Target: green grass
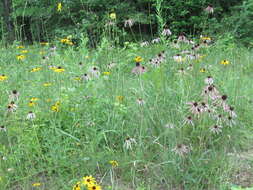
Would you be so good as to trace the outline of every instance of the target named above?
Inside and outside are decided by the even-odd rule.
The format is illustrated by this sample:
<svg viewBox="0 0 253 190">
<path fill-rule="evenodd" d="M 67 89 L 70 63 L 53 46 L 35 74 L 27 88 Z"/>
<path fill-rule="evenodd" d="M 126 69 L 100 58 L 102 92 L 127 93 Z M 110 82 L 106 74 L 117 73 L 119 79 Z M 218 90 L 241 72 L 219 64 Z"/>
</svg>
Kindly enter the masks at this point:
<svg viewBox="0 0 253 190">
<path fill-rule="evenodd" d="M 26 47 L 28 52 L 24 61 L 17 61 L 16 56 L 22 51 L 13 47 L 0 50 L 0 74 L 8 75 L 8 79 L 0 82 L 0 101 L 1 105 L 0 116 L 0 124 L 6 127 L 7 131 L 0 131 L 0 154 L 1 158 L 0 177 L 0 189 L 14 190 L 19 189 L 25 190 L 36 189 L 72 189 L 73 185 L 84 176 L 93 175 L 104 189 L 123 190 L 133 189 L 144 190 L 162 189 L 217 190 L 231 189 L 233 182 L 233 177 L 238 169 L 237 162 L 233 155 L 248 150 L 252 141 L 252 97 L 253 91 L 252 84 L 253 68 L 251 51 L 239 47 L 229 48 L 215 44 L 210 47 L 199 50 L 198 54 L 205 56 L 201 59 L 178 63 L 173 60 L 173 56 L 182 50 L 191 49 L 187 45 L 178 50 L 168 45 L 154 45 L 142 48 L 132 43 L 128 48 L 103 48 L 91 51 L 81 47 L 77 51 L 70 48 L 58 48 L 55 54 L 44 61 L 40 52 L 46 56 L 50 53 L 48 46 L 34 46 Z M 223 122 L 222 132 L 214 135 L 209 128 L 216 123 L 216 119 L 209 117 L 206 112 L 194 118 L 194 126 L 183 124 L 183 120 L 191 114 L 187 102 L 196 101 L 204 101 L 201 92 L 205 86 L 204 79 L 211 75 L 214 79 L 214 83 L 221 95 L 228 95 L 227 103 L 233 106 L 237 115 L 235 126 L 229 127 Z M 79 81 L 74 79 L 85 73 L 93 65 L 98 66 L 101 73 L 100 77 L 87 81 Z M 136 76 L 130 73 L 135 64 L 133 60 L 137 55 L 145 58 L 142 64 L 148 67 L 148 72 Z M 14 102 L 19 106 L 14 113 L 8 114 L 7 107 L 10 102 L 8 98 L 12 90 L 17 90 L 20 94 L 19 100 Z M 166 59 L 159 68 L 154 68 L 147 64 L 148 60 L 154 57 L 165 49 Z M 190 152 L 182 157 L 172 150 L 179 144 L 184 144 L 190 147 Z M 132 144 L 132 149 L 126 149 L 124 145 L 127 138 L 133 138 L 137 142 Z M 61 73 L 57 73 L 49 69 L 49 65 L 64 67 L 65 71 Z M 36 115 L 36 119 L 32 121 L 25 119 L 29 111 L 33 111 Z M 50 107 L 60 101 L 59 112 L 53 112 Z M 32 97 L 38 98 L 34 107 L 29 107 L 28 103 Z M 114 159 L 120 164 L 115 169 L 108 163 Z M 139 106 L 136 102 L 138 98 L 144 99 L 145 104 Z M 230 61 L 230 65 L 221 65 L 220 61 L 225 59 Z M 217 108 L 217 114 L 227 115 L 221 108 Z M 187 74 L 179 74 L 179 68 L 184 68 Z M 115 62 L 115 67 L 108 69 L 106 65 Z M 36 67 L 42 68 L 37 72 L 29 72 Z M 166 128 L 165 124 L 173 124 L 175 128 Z M 41 183 L 40 187 L 32 187 L 33 183 Z M 42 86 L 47 82 L 51 82 L 52 86 Z M 192 70 L 186 70 L 191 63 L 193 66 Z M 205 68 L 206 72 L 200 72 L 200 68 Z M 124 100 L 118 100 L 117 96 L 122 96 Z M 110 75 L 102 74 L 110 71 Z M 81 68 L 79 62 L 84 63 Z"/>
</svg>

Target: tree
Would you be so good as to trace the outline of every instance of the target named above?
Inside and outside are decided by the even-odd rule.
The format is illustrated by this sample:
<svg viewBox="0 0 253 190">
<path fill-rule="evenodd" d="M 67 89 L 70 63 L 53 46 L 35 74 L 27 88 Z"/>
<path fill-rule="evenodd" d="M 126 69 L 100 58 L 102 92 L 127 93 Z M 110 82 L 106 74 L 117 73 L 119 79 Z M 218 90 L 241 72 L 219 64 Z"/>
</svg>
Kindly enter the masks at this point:
<svg viewBox="0 0 253 190">
<path fill-rule="evenodd" d="M 11 16 L 12 12 L 12 0 L 2 0 L 3 8 L 3 15 L 2 15 L 4 19 L 4 23 L 7 31 L 7 41 L 12 42 L 15 40 L 15 35 L 13 21 Z"/>
</svg>

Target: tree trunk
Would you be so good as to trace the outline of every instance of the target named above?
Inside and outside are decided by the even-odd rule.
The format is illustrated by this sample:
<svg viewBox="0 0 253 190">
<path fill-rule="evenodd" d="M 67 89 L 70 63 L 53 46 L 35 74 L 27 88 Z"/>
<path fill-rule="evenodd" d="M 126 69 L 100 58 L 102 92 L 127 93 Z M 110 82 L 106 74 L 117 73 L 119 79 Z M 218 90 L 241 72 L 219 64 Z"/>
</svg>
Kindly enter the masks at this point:
<svg viewBox="0 0 253 190">
<path fill-rule="evenodd" d="M 2 0 L 3 6 L 3 14 L 6 30 L 7 28 L 7 41 L 12 42 L 15 40 L 15 36 L 14 29 L 13 21 L 11 16 L 12 10 L 12 0 Z"/>
</svg>

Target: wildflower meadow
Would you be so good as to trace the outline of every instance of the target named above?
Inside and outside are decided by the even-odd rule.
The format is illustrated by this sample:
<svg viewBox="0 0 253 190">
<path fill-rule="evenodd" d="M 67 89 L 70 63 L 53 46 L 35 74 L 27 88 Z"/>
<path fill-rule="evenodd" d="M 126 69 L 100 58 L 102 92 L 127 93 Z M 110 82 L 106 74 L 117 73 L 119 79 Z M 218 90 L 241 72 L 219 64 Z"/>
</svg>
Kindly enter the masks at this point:
<svg viewBox="0 0 253 190">
<path fill-rule="evenodd" d="M 116 28 L 118 16 L 117 11 L 113 10 L 106 15 L 108 24 L 104 26 L 104 35 L 95 47 L 90 47 L 90 35 L 81 35 L 78 39 L 74 34 L 58 35 L 53 38 L 29 43 L 25 40 L 15 40 L 10 44 L 0 43 L 0 190 L 151 190 L 253 190 L 253 184 L 253 100 L 252 93 L 253 53 L 252 49 L 231 39 L 231 36 L 210 34 L 203 30 L 201 34 L 176 33 L 167 25 L 160 25 L 160 33 L 137 41 L 138 35 L 134 33 L 135 20 L 128 18 L 121 26 L 129 29 L 134 40 L 120 39 L 120 33 Z M 55 3 L 52 11 L 60 15 L 66 11 L 65 1 Z M 215 7 L 209 4 L 200 10 L 209 18 L 215 13 Z M 158 21 L 163 22 L 158 3 L 156 8 Z"/>
</svg>

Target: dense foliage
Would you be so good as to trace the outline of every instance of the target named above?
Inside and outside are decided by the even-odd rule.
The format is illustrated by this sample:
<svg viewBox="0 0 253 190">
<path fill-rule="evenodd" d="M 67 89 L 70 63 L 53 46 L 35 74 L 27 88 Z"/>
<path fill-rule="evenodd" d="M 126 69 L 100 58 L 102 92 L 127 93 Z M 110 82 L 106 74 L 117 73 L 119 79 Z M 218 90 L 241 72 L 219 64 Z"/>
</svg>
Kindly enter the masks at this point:
<svg viewBox="0 0 253 190">
<path fill-rule="evenodd" d="M 75 0 L 64 0 L 60 1 L 54 0 L 48 1 L 16 0 L 12 0 L 12 9 L 11 17 L 15 27 L 15 40 L 44 41 L 57 37 L 72 35 L 79 40 L 81 35 L 89 36 L 91 46 L 93 46 L 99 42 L 103 36 L 108 34 L 112 30 L 117 36 L 119 41 L 125 41 L 138 40 L 157 36 L 159 31 L 159 27 L 169 27 L 175 36 L 182 32 L 193 35 L 203 33 L 213 34 L 221 31 L 224 32 L 224 23 L 229 25 L 230 30 L 235 37 L 242 38 L 247 40 L 253 27 L 252 19 L 252 0 L 247 0 L 243 2 L 242 0 L 224 0 L 220 1 L 216 0 L 190 0 L 186 1 L 170 0 Z M 0 9 L 3 13 L 1 21 L 1 36 L 4 40 L 8 35 L 8 31 L 4 22 L 4 3 L 1 3 Z M 204 10 L 208 5 L 212 5 L 214 8 L 214 14 L 207 14 Z M 134 23 L 131 27 L 123 27 L 129 19 Z M 110 13 L 116 13 L 116 19 L 112 21 L 109 17 Z M 11 0 L 2 0 L 2 2 L 11 1 Z M 62 7 L 58 7 L 60 3 Z"/>
</svg>

